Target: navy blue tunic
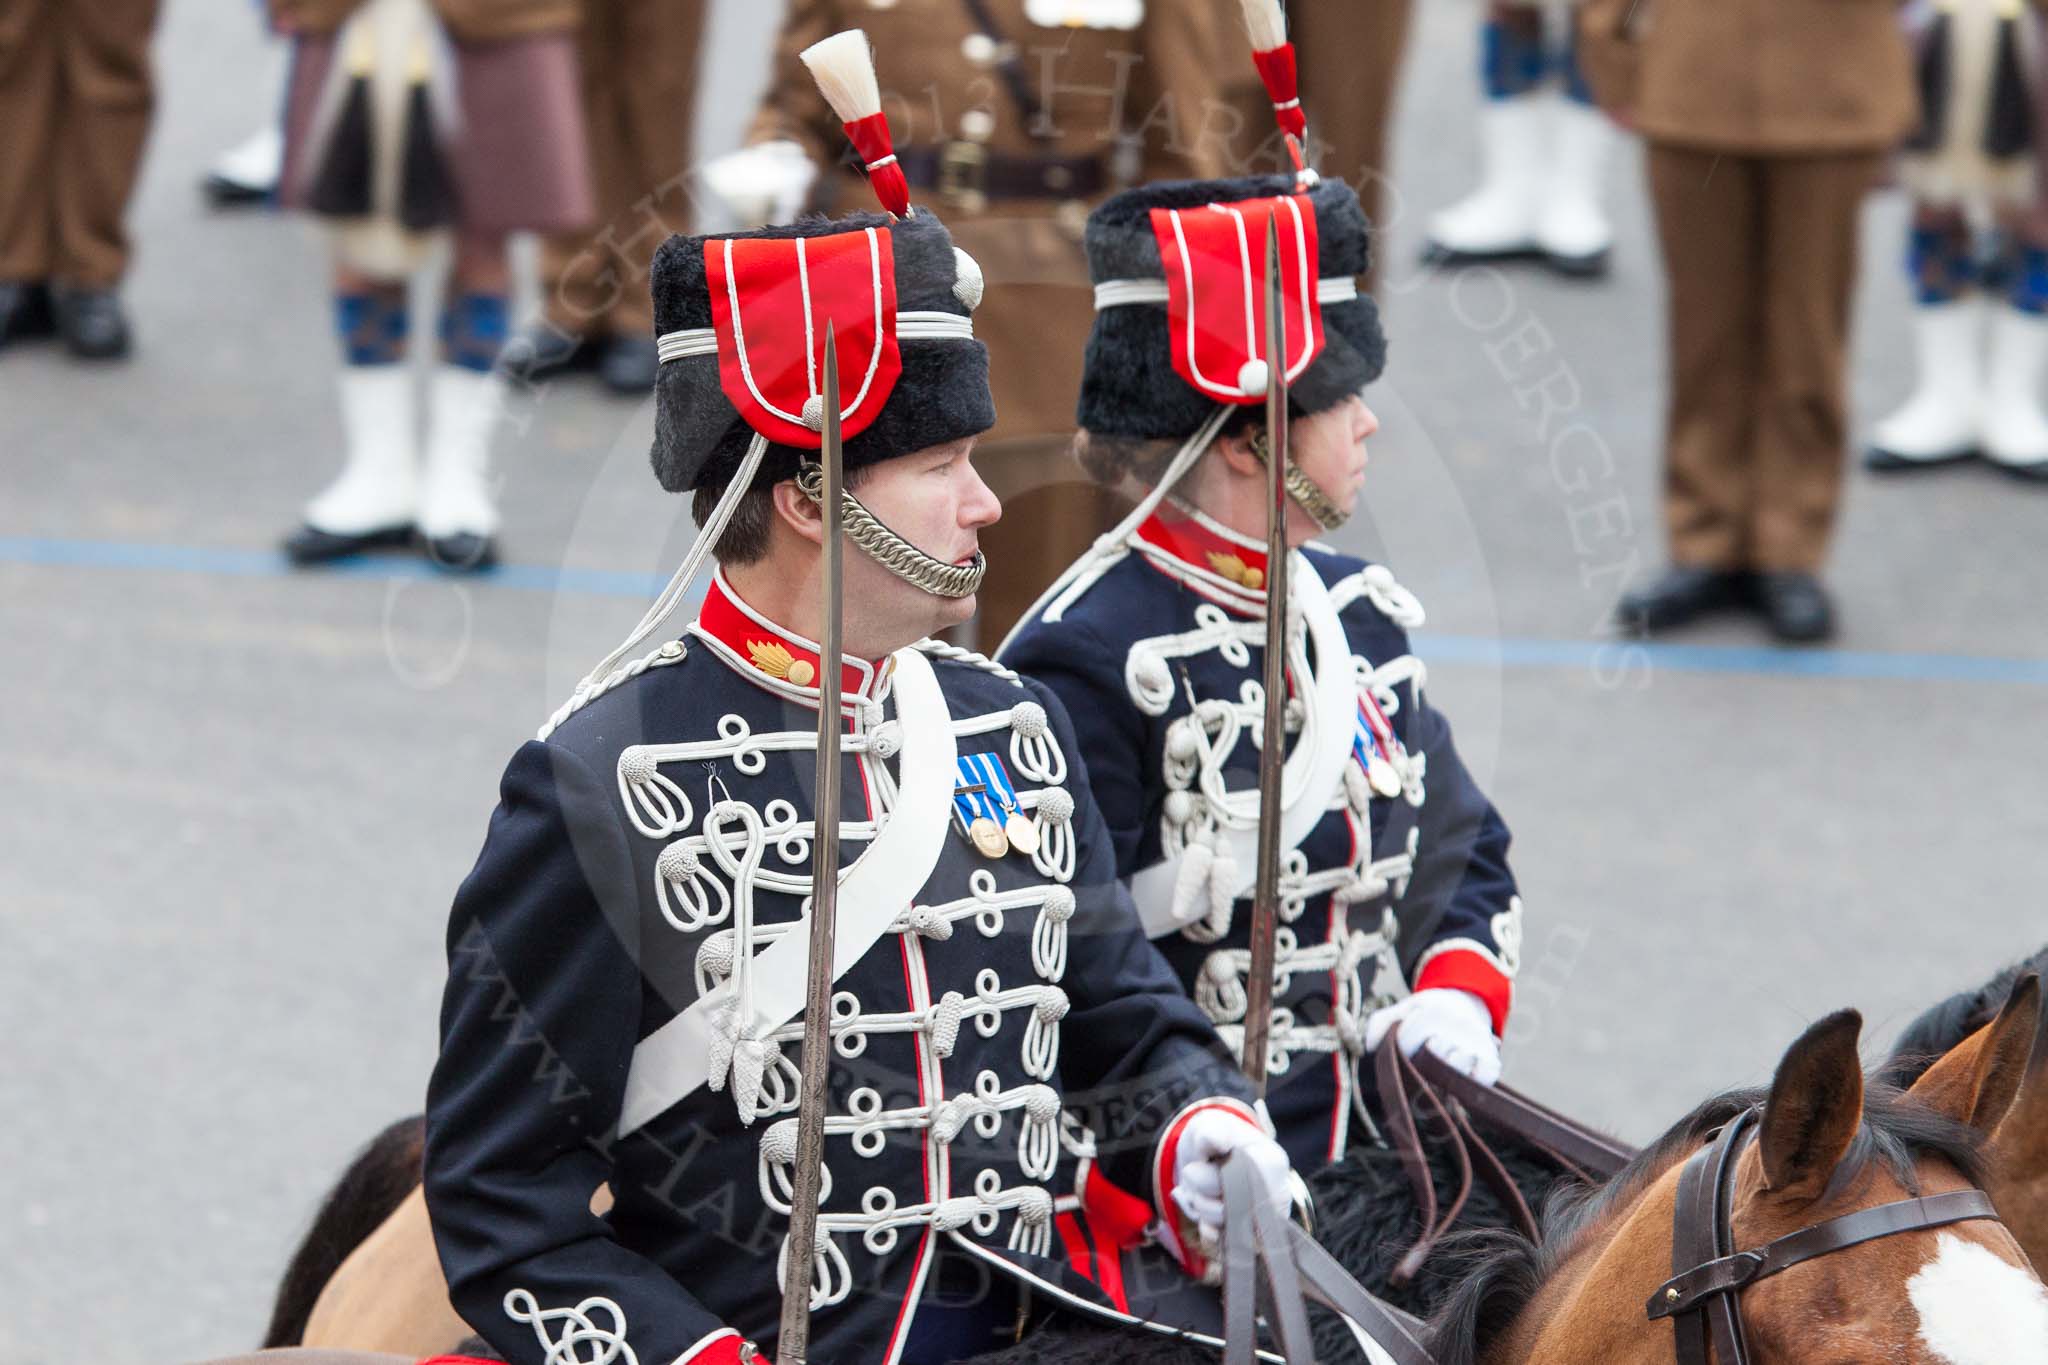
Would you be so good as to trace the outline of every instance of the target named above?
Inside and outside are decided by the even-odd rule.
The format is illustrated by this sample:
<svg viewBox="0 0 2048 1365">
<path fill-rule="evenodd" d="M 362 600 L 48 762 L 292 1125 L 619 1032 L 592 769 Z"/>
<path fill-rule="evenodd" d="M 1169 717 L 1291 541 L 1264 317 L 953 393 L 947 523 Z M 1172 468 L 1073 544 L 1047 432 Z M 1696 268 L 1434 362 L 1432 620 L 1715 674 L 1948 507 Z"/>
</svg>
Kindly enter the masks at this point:
<svg viewBox="0 0 2048 1365">
<path fill-rule="evenodd" d="M 816 704 L 814 652 L 740 606 L 721 582 L 691 632 L 511 759 L 483 850 L 452 907 L 441 1051 L 429 1092 L 424 1188 L 456 1309 L 513 1365 L 540 1365 L 570 1335 L 596 1348 L 623 1343 L 643 1365 L 739 1360 L 743 1337 L 772 1352 L 792 1159 L 800 1020 L 752 1038 L 714 1010 L 714 1052 L 681 1058 L 709 1081 L 625 1125 L 639 1045 L 700 1004 L 740 999 L 735 941 L 767 946 L 795 933 L 809 885 Z M 1037 844 L 991 858 L 951 829 L 928 875 L 913 879 L 894 921 L 835 983 L 820 1253 L 813 1277 L 813 1358 L 838 1361 L 893 1361 L 905 1347 L 939 1246 L 1077 1306 L 1155 1311 L 1121 1285 L 1111 1294 L 1072 1270 L 1072 1177 L 1088 1126 L 1095 1170 L 1121 1188 L 1155 1196 L 1164 1139 L 1192 1106 L 1245 1095 L 1241 1076 L 1133 915 L 1067 712 L 1049 690 L 974 661 L 929 654 L 878 669 L 847 667 L 844 866 L 880 837 L 901 798 L 899 752 L 921 724 L 950 732 L 960 756 L 993 755 Z M 901 689 L 926 660 L 943 704 L 921 718 L 898 714 Z M 607 1217 L 591 1214 L 591 1193 L 608 1180 L 615 1201 Z"/>
<path fill-rule="evenodd" d="M 1446 719 L 1428 703 L 1403 623 L 1419 623 L 1421 610 L 1384 568 L 1313 546 L 1297 554 L 1327 589 L 1348 658 L 1320 659 L 1300 605 L 1289 614 L 1299 642 L 1290 663 L 1290 765 L 1302 756 L 1299 737 L 1329 687 L 1356 694 L 1355 725 L 1318 735 L 1316 743 L 1351 749 L 1338 790 L 1301 795 L 1326 804 L 1281 870 L 1281 929 L 1269 1063 L 1268 1111 L 1298 1169 L 1315 1170 L 1343 1153 L 1361 1087 L 1358 1069 L 1365 1015 L 1411 989 L 1458 987 L 1486 1000 L 1497 1032 L 1505 1025 L 1520 948 L 1520 911 L 1505 824 L 1459 760 Z M 1264 547 L 1193 513 L 1158 513 L 1019 629 L 1001 661 L 1050 688 L 1071 714 L 1122 875 L 1183 984 L 1233 1046 L 1241 1046 L 1249 936 L 1251 863 L 1224 858 L 1233 836 L 1241 852 L 1256 827 L 1264 649 Z"/>
</svg>

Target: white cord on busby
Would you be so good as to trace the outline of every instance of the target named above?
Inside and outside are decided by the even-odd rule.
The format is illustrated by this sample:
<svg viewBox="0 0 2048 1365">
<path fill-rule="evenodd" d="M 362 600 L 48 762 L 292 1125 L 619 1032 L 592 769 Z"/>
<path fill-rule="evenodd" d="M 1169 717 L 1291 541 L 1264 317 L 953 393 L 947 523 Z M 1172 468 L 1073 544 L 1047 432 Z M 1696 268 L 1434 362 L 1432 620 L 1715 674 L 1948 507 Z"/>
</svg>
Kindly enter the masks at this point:
<svg viewBox="0 0 2048 1365">
<path fill-rule="evenodd" d="M 799 55 L 861 157 L 875 195 L 887 211 L 899 218 L 910 215 L 907 181 L 897 159 L 881 101 L 871 47 L 863 29 L 839 32 L 806 48 Z"/>
</svg>

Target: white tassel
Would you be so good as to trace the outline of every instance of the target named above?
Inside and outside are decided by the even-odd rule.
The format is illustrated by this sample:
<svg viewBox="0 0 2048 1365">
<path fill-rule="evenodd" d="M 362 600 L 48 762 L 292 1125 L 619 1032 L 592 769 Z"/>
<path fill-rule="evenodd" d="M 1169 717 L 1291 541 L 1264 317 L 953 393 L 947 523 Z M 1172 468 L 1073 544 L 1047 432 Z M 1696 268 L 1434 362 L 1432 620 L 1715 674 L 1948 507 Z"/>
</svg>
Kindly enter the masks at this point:
<svg viewBox="0 0 2048 1365">
<path fill-rule="evenodd" d="M 1241 7 L 1253 50 L 1257 52 L 1269 51 L 1287 43 L 1287 25 L 1279 0 L 1241 0 Z"/>
<path fill-rule="evenodd" d="M 1211 941 L 1197 937 L 1193 926 L 1206 917 L 1208 894 L 1207 890 L 1214 857 L 1213 849 L 1203 843 L 1191 843 L 1181 853 L 1175 879 L 1172 913 L 1176 922 L 1189 928 L 1189 936 L 1197 941 Z"/>
<path fill-rule="evenodd" d="M 1238 881 L 1238 865 L 1236 859 L 1226 852 L 1219 850 L 1212 865 L 1209 886 L 1209 911 L 1206 923 L 1212 941 L 1222 938 L 1228 931 L 1232 921 Z"/>
<path fill-rule="evenodd" d="M 837 33 L 810 46 L 799 54 L 828 103 L 842 122 L 854 122 L 881 112 L 881 97 L 870 44 L 864 30 L 854 29 Z"/>
</svg>

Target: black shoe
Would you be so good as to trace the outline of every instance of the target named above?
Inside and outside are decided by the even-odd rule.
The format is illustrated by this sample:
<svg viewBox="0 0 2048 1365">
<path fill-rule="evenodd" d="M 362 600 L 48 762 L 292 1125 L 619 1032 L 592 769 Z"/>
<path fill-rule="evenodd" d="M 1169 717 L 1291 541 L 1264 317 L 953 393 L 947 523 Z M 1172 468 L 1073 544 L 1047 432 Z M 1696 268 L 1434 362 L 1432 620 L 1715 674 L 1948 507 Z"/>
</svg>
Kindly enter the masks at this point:
<svg viewBox="0 0 2048 1365">
<path fill-rule="evenodd" d="M 414 528 L 408 524 L 352 534 L 341 534 L 325 531 L 310 525 L 302 525 L 289 534 L 282 543 L 282 551 L 293 564 L 300 566 L 316 565 L 369 550 L 410 546 L 414 537 Z"/>
<path fill-rule="evenodd" d="M 1622 628 L 1641 633 L 1654 633 L 1691 622 L 1707 614 L 1745 606 L 1751 599 L 1751 576 L 1744 571 L 1720 570 L 1696 566 L 1674 565 L 1648 586 L 1623 595 L 1617 607 L 1617 618 Z"/>
<path fill-rule="evenodd" d="M 210 172 L 202 182 L 202 192 L 212 206 L 223 209 L 261 205 L 269 202 L 275 191 L 275 185 L 254 185 L 217 172 Z"/>
<path fill-rule="evenodd" d="M 436 567 L 455 573 L 478 572 L 490 569 L 497 564 L 497 545 L 494 537 L 458 532 L 444 536 L 426 538 L 425 553 Z"/>
<path fill-rule="evenodd" d="M 1926 457 L 1916 457 L 1901 454 L 1872 443 L 1864 452 L 1863 461 L 1865 469 L 1879 473 L 1908 473 L 1948 467 L 1977 458 L 1980 453 L 1975 447 Z"/>
<path fill-rule="evenodd" d="M 112 289 L 57 288 L 51 291 L 57 330 L 73 355 L 86 359 L 118 359 L 128 355 L 131 348 L 131 332 L 117 293 Z"/>
<path fill-rule="evenodd" d="M 1493 265 L 1523 262 L 1547 262 L 1550 258 L 1533 243 L 1492 251 L 1470 251 L 1455 248 L 1430 240 L 1425 245 L 1421 254 L 1422 265 L 1437 268 L 1455 268 L 1478 265 Z"/>
<path fill-rule="evenodd" d="M 497 369 L 515 384 L 530 385 L 555 375 L 593 368 L 597 363 L 600 349 L 595 343 L 569 333 L 544 319 L 522 329 L 505 344 L 497 360 Z"/>
<path fill-rule="evenodd" d="M 2048 483 L 2048 460 L 2023 463 L 2009 463 L 2002 461 L 1995 462 L 2000 472 L 2020 481 L 2038 484 Z"/>
<path fill-rule="evenodd" d="M 1609 275 L 1611 267 L 1611 250 L 1604 248 L 1594 252 L 1577 256 L 1543 253 L 1543 262 L 1556 274 L 1575 280 L 1601 280 Z"/>
<path fill-rule="evenodd" d="M 1816 577 L 1808 572 L 1762 572 L 1755 577 L 1757 602 L 1775 638 L 1788 643 L 1814 643 L 1828 640 L 1834 633 L 1833 609 L 1828 595 Z"/>
<path fill-rule="evenodd" d="M 29 282 L 0 282 L 0 346 L 11 340 L 53 336 L 57 327 L 47 284 L 39 281 Z"/>
<path fill-rule="evenodd" d="M 600 376 L 607 387 L 621 395 L 639 397 L 651 392 L 655 384 L 659 363 L 656 344 L 652 337 L 636 336 L 612 336 L 605 345 L 599 366 Z"/>
</svg>

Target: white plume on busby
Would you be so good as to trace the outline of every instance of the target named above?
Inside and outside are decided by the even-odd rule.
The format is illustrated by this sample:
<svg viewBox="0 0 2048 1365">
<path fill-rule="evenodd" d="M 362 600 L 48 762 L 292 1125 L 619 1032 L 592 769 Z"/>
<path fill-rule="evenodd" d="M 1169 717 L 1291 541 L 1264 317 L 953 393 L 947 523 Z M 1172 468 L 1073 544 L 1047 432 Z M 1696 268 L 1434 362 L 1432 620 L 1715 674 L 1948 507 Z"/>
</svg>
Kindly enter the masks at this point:
<svg viewBox="0 0 2048 1365">
<path fill-rule="evenodd" d="M 1289 41 L 1285 15 L 1278 0 L 1241 0 L 1241 6 L 1252 49 L 1256 52 L 1270 51 Z"/>
<path fill-rule="evenodd" d="M 907 181 L 897 161 L 882 106 L 879 86 L 869 42 L 864 30 L 854 29 L 835 34 L 804 49 L 799 55 L 862 158 L 872 186 L 883 207 L 899 218 L 910 214 Z"/>
</svg>

